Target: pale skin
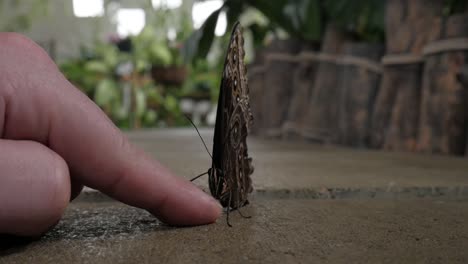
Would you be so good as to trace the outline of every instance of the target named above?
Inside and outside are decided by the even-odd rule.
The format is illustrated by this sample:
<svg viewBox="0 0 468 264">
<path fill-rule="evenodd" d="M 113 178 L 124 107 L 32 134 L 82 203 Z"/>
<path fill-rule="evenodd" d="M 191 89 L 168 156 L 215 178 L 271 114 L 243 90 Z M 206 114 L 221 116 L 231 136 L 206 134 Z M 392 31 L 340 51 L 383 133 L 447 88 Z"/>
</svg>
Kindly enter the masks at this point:
<svg viewBox="0 0 468 264">
<path fill-rule="evenodd" d="M 201 225 L 215 222 L 222 212 L 218 202 L 187 181 L 176 176 L 168 169 L 131 144 L 96 105 L 75 87 L 65 79 L 54 63 L 40 47 L 26 37 L 13 33 L 0 33 L 0 234 L 9 234 L 23 236 L 39 236 L 58 223 L 70 201 L 79 195 L 84 185 L 99 190 L 120 201 L 133 206 L 145 209 L 166 223 L 179 226 Z"/>
</svg>

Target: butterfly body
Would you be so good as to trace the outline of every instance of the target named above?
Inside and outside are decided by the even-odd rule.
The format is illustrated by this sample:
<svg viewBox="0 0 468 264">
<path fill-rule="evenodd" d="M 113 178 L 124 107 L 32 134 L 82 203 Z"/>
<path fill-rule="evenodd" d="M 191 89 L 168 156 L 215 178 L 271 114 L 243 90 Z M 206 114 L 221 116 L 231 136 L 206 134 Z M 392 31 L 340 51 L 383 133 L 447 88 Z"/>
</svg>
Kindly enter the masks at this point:
<svg viewBox="0 0 468 264">
<path fill-rule="evenodd" d="M 214 136 L 213 155 L 212 167 L 208 170 L 209 180 L 209 186 L 211 194 L 220 201 L 223 207 L 231 209 L 237 209 L 248 203 L 248 194 L 253 190 L 250 176 L 253 172 L 252 160 L 248 155 L 247 142 L 247 138 L 253 119 L 250 107 L 249 92 L 247 84 L 246 69 L 244 63 L 244 59 L 245 53 L 243 47 L 244 42 L 241 27 L 238 22 L 234 27 L 226 56 L 224 68 L 221 83 Z"/>
</svg>

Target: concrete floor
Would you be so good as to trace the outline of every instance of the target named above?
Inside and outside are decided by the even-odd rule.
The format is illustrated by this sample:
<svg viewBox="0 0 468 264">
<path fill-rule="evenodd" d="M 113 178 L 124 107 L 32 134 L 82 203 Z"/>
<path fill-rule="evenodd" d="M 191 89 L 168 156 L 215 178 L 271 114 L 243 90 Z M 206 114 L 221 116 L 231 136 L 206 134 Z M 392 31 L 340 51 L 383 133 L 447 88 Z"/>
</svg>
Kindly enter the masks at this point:
<svg viewBox="0 0 468 264">
<path fill-rule="evenodd" d="M 440 201 L 428 199 L 396 201 L 372 199 L 366 200 L 265 199 L 257 199 L 243 212 L 252 215 L 252 219 L 245 219 L 236 214 L 231 217 L 232 228 L 228 227 L 223 218 L 213 225 L 190 228 L 171 228 L 163 225 L 144 211 L 112 202 L 100 202 L 96 203 L 80 202 L 73 204 L 68 210 L 64 219 L 58 226 L 39 241 L 4 249 L 0 262 L 5 263 L 212 263 L 411 263 L 468 263 L 468 202 Z"/>
<path fill-rule="evenodd" d="M 0 263 L 198 263 L 245 263 L 364 263 L 468 263 L 468 161 L 462 158 L 355 150 L 298 143 L 275 142 L 251 139 L 249 145 L 256 169 L 253 177 L 256 190 L 252 198 L 252 203 L 242 211 L 252 219 L 245 219 L 234 213 L 231 218 L 232 228 L 227 226 L 223 217 L 214 225 L 187 228 L 173 228 L 163 225 L 145 211 L 122 205 L 94 192 L 86 192 L 69 207 L 63 219 L 56 228 L 37 241 L 30 242 L 0 237 Z M 181 129 L 139 132 L 128 134 L 132 141 L 144 148 L 180 175 L 189 178 L 207 169 L 211 162 L 195 132 Z M 213 135 L 205 129 L 202 133 L 208 143 Z M 196 183 L 206 189 L 206 178 Z"/>
</svg>

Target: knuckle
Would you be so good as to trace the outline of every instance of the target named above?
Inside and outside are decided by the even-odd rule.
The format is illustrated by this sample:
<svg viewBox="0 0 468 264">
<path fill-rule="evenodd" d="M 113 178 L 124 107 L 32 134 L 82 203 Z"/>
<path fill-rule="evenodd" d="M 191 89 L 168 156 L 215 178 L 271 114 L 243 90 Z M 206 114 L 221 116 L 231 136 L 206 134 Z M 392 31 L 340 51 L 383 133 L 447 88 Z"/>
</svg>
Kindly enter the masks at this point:
<svg viewBox="0 0 468 264">
<path fill-rule="evenodd" d="M 7 33 L 1 33 L 0 38 L 0 44 L 4 47 L 9 47 L 19 49 L 26 49 L 28 50 L 33 47 L 37 47 L 37 46 L 32 40 L 22 34 L 9 32 Z"/>
<path fill-rule="evenodd" d="M 29 59 L 33 58 L 34 59 L 39 59 L 43 62 L 47 62 L 51 60 L 46 52 L 37 44 L 32 40 L 26 36 L 18 33 L 7 32 L 9 33 L 0 33 L 0 46 L 2 50 L 6 50 L 10 56 L 14 56 L 16 57 L 20 56 L 24 56 Z"/>
</svg>

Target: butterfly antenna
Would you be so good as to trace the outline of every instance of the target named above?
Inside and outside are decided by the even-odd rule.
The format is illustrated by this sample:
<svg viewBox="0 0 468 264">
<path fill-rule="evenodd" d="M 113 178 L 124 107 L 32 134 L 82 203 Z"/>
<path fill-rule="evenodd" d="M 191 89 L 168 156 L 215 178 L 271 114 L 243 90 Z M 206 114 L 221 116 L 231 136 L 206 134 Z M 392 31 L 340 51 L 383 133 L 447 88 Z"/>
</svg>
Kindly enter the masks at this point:
<svg viewBox="0 0 468 264">
<path fill-rule="evenodd" d="M 207 172 L 209 171 L 205 172 L 195 177 L 190 180 L 192 182 L 201 177 L 209 173 Z"/>
<path fill-rule="evenodd" d="M 207 147 L 207 146 L 200 133 L 197 127 L 190 118 L 186 115 L 185 116 L 196 130 L 196 131 L 198 134 L 207 152 L 211 158 L 212 160 L 213 158 Z"/>
</svg>

